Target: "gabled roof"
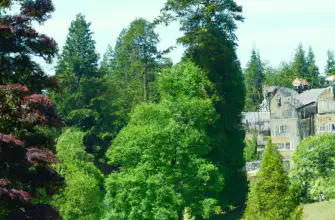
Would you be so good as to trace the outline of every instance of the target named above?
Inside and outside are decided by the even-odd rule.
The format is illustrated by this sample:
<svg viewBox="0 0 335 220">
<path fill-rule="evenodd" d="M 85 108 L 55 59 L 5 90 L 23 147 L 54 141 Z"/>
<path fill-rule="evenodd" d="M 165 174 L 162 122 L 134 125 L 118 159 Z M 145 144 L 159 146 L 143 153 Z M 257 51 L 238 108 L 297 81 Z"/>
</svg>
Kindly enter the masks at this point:
<svg viewBox="0 0 335 220">
<path fill-rule="evenodd" d="M 324 92 L 327 88 L 322 88 L 318 89 L 313 89 L 305 91 L 300 94 L 296 97 L 301 103 L 301 105 L 306 105 L 312 103 L 317 102 L 317 100 L 320 94 Z"/>
</svg>

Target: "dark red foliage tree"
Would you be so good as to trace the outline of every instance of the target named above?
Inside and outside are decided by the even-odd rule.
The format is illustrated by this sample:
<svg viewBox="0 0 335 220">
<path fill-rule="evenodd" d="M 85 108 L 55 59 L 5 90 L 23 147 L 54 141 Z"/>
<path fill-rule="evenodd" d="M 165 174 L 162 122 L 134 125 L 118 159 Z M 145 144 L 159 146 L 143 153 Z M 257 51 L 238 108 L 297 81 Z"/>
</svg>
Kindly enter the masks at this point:
<svg viewBox="0 0 335 220">
<path fill-rule="evenodd" d="M 62 184 L 63 180 L 53 169 L 51 165 L 58 162 L 54 152 L 54 148 L 55 144 L 52 137 L 40 132 L 36 132 L 36 128 L 42 128 L 49 129 L 50 127 L 59 128 L 63 125 L 61 119 L 57 114 L 51 100 L 47 96 L 35 94 L 30 95 L 26 86 L 16 85 L 0 85 L 0 218 L 5 217 L 9 219 L 58 219 L 58 213 L 50 207 L 44 204 L 37 204 L 33 202 L 35 198 L 39 196 L 38 190 L 43 188 L 48 196 L 53 195 Z M 37 213 L 45 213 L 42 215 Z"/>
<path fill-rule="evenodd" d="M 52 59 L 57 53 L 57 44 L 53 39 L 43 34 L 38 33 L 32 26 L 33 21 L 34 22 L 42 23 L 50 18 L 50 14 L 55 10 L 51 0 L 0 0 L 0 84 L 16 84 L 14 83 L 25 84 L 33 92 L 38 92 L 47 87 L 51 87 L 52 83 L 38 64 L 32 60 L 32 57 L 39 57 L 43 59 L 48 63 L 51 63 Z"/>
<path fill-rule="evenodd" d="M 59 217 L 56 211 L 47 205 L 42 203 L 40 192 L 43 188 L 48 196 L 54 194 L 63 181 L 54 170 L 51 165 L 58 162 L 54 154 L 55 149 L 54 136 L 50 133 L 62 125 L 61 119 L 57 114 L 52 102 L 48 97 L 39 94 L 44 89 L 50 87 L 56 87 L 55 80 L 48 78 L 37 62 L 33 61 L 34 57 L 41 58 L 48 63 L 52 61 L 58 50 L 56 42 L 51 38 L 36 31 L 33 27 L 33 23 L 42 23 L 49 19 L 54 8 L 51 0 L 0 0 L 0 86 L 0 123 L 0 219 L 55 219 Z"/>
</svg>

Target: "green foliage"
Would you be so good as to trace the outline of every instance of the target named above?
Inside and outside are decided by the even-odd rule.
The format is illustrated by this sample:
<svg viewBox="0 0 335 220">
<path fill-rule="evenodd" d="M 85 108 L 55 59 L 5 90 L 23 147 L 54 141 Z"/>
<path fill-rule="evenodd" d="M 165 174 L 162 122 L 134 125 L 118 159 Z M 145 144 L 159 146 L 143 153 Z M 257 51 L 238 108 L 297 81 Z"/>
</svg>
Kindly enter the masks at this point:
<svg viewBox="0 0 335 220">
<path fill-rule="evenodd" d="M 293 77 L 296 78 L 301 78 L 306 79 L 306 78 L 308 74 L 308 69 L 305 52 L 303 48 L 303 45 L 300 43 L 297 48 L 293 59 L 292 65 Z"/>
<path fill-rule="evenodd" d="M 206 89 L 209 83 L 202 71 L 189 62 L 180 64 L 172 69 L 163 71 L 159 79 L 159 90 L 162 95 L 160 103 L 156 104 L 140 104 L 132 111 L 130 122 L 117 136 L 107 154 L 111 164 L 120 165 L 120 170 L 111 174 L 106 181 L 106 187 L 107 193 L 105 198 L 106 212 L 105 219 L 181 219 L 184 213 L 184 209 L 188 206 L 189 214 L 198 218 L 208 219 L 216 213 L 220 213 L 220 207 L 218 202 L 219 194 L 223 185 L 223 178 L 216 166 L 206 158 L 211 149 L 206 131 L 207 124 L 215 121 L 217 117 L 211 101 L 206 93 Z"/>
<path fill-rule="evenodd" d="M 335 74 L 335 56 L 333 51 L 328 50 L 327 53 L 327 61 L 325 69 L 325 74 L 327 75 L 331 75 Z"/>
<path fill-rule="evenodd" d="M 259 107 L 263 100 L 263 89 L 264 73 L 262 61 L 261 61 L 259 53 L 256 52 L 255 48 L 252 49 L 250 61 L 248 62 L 244 77 L 245 87 L 246 91 L 245 104 L 245 111 L 250 112 L 254 112 L 259 110 Z"/>
<path fill-rule="evenodd" d="M 331 199 L 335 198 L 335 165 L 334 161 L 335 157 L 335 137 L 331 134 L 325 134 L 319 137 L 310 137 L 303 140 L 299 145 L 293 156 L 294 166 L 290 174 L 290 179 L 292 187 L 302 202 L 310 202 L 319 200 L 320 193 L 323 192 L 327 198 Z"/>
<path fill-rule="evenodd" d="M 310 84 L 310 88 L 316 88 L 320 87 L 320 81 L 319 77 L 320 73 L 319 72 L 319 68 L 316 66 L 315 55 L 312 49 L 312 47 L 309 47 L 308 53 L 306 59 L 307 64 L 308 68 L 308 74 L 306 78 L 306 79 Z"/>
<path fill-rule="evenodd" d="M 251 139 L 247 140 L 246 140 L 244 152 L 244 157 L 247 163 L 248 162 L 254 161 L 258 159 L 257 150 L 257 131 L 253 130 L 251 133 Z"/>
<path fill-rule="evenodd" d="M 250 192 L 248 196 L 247 207 L 245 211 L 243 219 L 248 220 L 260 219 L 268 220 L 273 219 L 277 220 L 288 219 L 298 219 L 300 208 L 297 208 L 299 204 L 294 197 L 294 194 L 291 193 L 288 187 L 288 179 L 283 166 L 283 160 L 281 155 L 273 144 L 270 137 L 265 150 L 264 155 L 260 169 L 257 173 L 255 179 L 251 184 Z"/>
<path fill-rule="evenodd" d="M 90 219 L 95 220 L 100 218 L 102 214 L 102 206 L 103 192 L 99 189 L 102 185 L 102 175 L 93 163 L 94 159 L 92 155 L 86 153 L 83 144 L 84 133 L 74 129 L 70 129 L 66 131 L 59 137 L 57 145 L 57 156 L 61 163 L 57 165 L 57 169 L 64 178 L 66 186 L 59 195 L 55 196 L 53 203 L 58 209 L 63 219 L 83 219 L 88 220 Z"/>
<path fill-rule="evenodd" d="M 208 158 L 211 162 L 217 165 L 221 173 L 223 173 L 225 178 L 225 186 L 222 191 L 220 205 L 228 210 L 230 205 L 236 206 L 244 204 L 247 191 L 247 182 L 245 173 L 241 171 L 245 164 L 243 154 L 245 133 L 241 121 L 241 113 L 244 109 L 245 91 L 242 73 L 239 61 L 236 55 L 235 49 L 236 45 L 236 37 L 234 32 L 237 27 L 236 22 L 243 21 L 242 13 L 242 8 L 234 1 L 217 0 L 211 1 L 171 0 L 167 2 L 162 10 L 162 15 L 158 20 L 165 22 L 176 20 L 180 22 L 180 30 L 184 32 L 184 36 L 178 39 L 179 43 L 186 47 L 184 59 L 191 59 L 193 62 L 204 70 L 215 87 L 214 93 L 210 94 L 214 103 L 215 108 L 220 117 L 214 125 L 209 125 L 207 130 L 210 137 L 211 152 L 209 153 Z"/>
</svg>

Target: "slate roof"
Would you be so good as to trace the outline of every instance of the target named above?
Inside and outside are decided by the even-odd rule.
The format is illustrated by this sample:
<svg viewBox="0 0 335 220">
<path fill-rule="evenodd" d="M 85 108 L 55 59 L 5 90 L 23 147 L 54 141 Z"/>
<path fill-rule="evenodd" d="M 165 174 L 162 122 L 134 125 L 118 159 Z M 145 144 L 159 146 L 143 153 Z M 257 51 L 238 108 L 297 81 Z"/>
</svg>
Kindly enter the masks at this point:
<svg viewBox="0 0 335 220">
<path fill-rule="evenodd" d="M 299 100 L 302 106 L 305 105 L 315 102 L 317 102 L 317 100 L 320 94 L 326 90 L 328 88 L 322 88 L 318 89 L 313 89 L 305 91 L 297 96 L 296 98 Z"/>
</svg>

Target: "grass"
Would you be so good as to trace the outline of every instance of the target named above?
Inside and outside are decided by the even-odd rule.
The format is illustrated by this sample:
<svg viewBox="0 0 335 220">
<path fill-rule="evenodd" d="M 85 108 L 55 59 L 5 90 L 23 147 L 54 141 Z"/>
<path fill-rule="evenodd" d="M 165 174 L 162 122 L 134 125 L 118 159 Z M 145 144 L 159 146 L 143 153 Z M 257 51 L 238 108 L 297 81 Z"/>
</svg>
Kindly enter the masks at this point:
<svg viewBox="0 0 335 220">
<path fill-rule="evenodd" d="M 309 204 L 304 205 L 304 209 L 303 220 L 331 220 L 335 219 L 335 202 L 334 200 L 332 201 L 328 201 L 315 203 Z"/>
</svg>

